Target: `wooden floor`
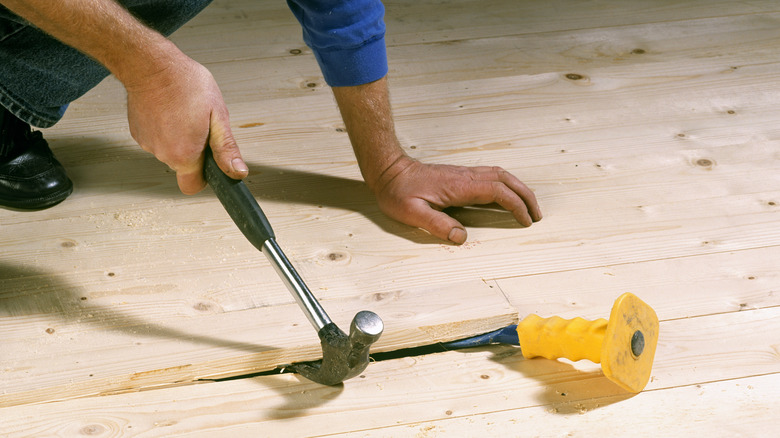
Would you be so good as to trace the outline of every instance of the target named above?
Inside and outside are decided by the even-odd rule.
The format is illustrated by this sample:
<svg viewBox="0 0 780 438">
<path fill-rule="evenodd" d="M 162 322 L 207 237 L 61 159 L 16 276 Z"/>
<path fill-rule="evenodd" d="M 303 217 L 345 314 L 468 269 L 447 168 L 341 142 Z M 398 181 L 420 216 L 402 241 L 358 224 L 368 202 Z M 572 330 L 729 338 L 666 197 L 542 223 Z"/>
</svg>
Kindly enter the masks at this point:
<svg viewBox="0 0 780 438">
<path fill-rule="evenodd" d="M 523 359 L 518 349 L 506 346 L 398 358 L 372 363 L 363 375 L 335 388 L 319 386 L 290 373 L 214 382 L 216 378 L 246 375 L 320 355 L 316 335 L 265 258 L 243 239 L 210 190 L 189 198 L 179 194 L 172 173 L 133 143 L 127 128 L 122 87 L 111 78 L 71 106 L 63 122 L 44 132 L 77 186 L 73 195 L 56 208 L 32 213 L 0 209 L 0 437 L 100 436 L 187 437 L 344 436 L 364 437 L 507 436 L 765 436 L 780 423 L 780 66 L 780 5 L 774 1 L 391 0 L 386 2 L 391 86 L 399 134 L 409 154 L 427 162 L 504 166 L 535 190 L 546 218 L 526 230 L 501 211 L 470 209 L 452 211 L 469 227 L 469 242 L 456 248 L 382 216 L 362 182 L 333 99 L 284 1 L 218 0 L 174 37 L 175 43 L 214 72 L 229 105 L 234 131 L 251 168 L 250 187 L 273 224 L 280 243 L 335 321 L 344 328 L 357 310 L 372 309 L 385 319 L 386 332 L 374 351 L 389 351 L 465 337 L 510 324 L 525 315 L 602 318 L 622 292 L 633 292 L 656 309 L 662 324 L 652 379 L 643 393 L 630 395 L 605 378 L 596 363 Z"/>
</svg>

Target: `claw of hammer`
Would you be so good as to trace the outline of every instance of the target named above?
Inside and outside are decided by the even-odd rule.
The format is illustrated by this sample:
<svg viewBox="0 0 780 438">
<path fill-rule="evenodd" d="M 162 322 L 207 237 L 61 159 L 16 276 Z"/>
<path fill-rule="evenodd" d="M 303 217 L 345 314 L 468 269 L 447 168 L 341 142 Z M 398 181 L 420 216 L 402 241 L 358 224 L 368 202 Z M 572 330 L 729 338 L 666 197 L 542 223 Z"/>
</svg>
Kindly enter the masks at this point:
<svg viewBox="0 0 780 438">
<path fill-rule="evenodd" d="M 378 340 L 383 330 L 383 322 L 375 313 L 368 311 L 360 311 L 354 318 L 350 326 L 350 332 L 349 337 L 333 323 L 326 324 L 318 333 L 321 341 L 323 356 L 321 361 L 293 364 L 289 368 L 293 371 L 312 381 L 326 385 L 336 385 L 363 372 L 369 363 L 369 347 Z"/>
</svg>

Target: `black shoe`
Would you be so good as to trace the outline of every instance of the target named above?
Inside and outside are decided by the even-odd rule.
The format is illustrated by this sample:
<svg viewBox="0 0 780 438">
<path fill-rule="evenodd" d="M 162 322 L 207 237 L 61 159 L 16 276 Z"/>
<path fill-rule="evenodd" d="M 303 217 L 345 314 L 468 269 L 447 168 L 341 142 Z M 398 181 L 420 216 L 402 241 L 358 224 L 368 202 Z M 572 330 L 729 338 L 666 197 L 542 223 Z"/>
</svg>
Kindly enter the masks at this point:
<svg viewBox="0 0 780 438">
<path fill-rule="evenodd" d="M 42 209 L 56 205 L 72 193 L 73 185 L 62 166 L 53 155 L 40 131 L 33 132 L 29 126 L 0 106 L 0 205 L 20 209 Z"/>
</svg>

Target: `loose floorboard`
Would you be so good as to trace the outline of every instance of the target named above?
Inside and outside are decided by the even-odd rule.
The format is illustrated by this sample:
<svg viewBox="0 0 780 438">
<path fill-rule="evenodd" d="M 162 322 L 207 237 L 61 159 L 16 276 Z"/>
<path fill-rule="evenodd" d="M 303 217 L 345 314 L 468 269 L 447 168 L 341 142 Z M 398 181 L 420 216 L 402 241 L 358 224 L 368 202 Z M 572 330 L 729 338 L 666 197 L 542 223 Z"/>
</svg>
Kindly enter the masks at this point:
<svg viewBox="0 0 780 438">
<path fill-rule="evenodd" d="M 660 435 L 761 436 L 780 419 L 774 410 L 780 385 L 780 335 L 777 261 L 780 257 L 780 78 L 777 48 L 780 44 L 780 7 L 774 1 L 573 1 L 518 2 L 508 0 L 386 1 L 392 95 L 399 135 L 408 153 L 426 162 L 504 166 L 535 190 L 546 217 L 526 230 L 497 208 L 462 208 L 449 211 L 469 227 L 469 242 L 457 248 L 383 217 L 364 186 L 332 97 L 284 1 L 218 0 L 172 37 L 178 46 L 213 71 L 229 104 L 233 129 L 252 172 L 247 181 L 275 228 L 280 243 L 337 322 L 344 327 L 357 310 L 370 307 L 384 318 L 388 327 L 377 352 L 464 337 L 507 324 L 530 313 L 595 319 L 608 316 L 614 298 L 629 290 L 650 304 L 661 318 L 661 334 L 651 381 L 645 391 L 633 397 L 606 380 L 595 363 L 523 359 L 516 348 L 496 347 L 393 359 L 371 364 L 364 375 L 336 388 L 321 387 L 289 374 L 194 384 L 198 379 L 241 375 L 317 356 L 316 338 L 268 262 L 240 235 L 209 189 L 191 198 L 179 195 L 172 173 L 134 144 L 126 125 L 122 86 L 111 77 L 71 106 L 64 120 L 44 133 L 76 184 L 74 195 L 54 209 L 31 213 L 0 209 L 0 436 L 527 436 Z"/>
<path fill-rule="evenodd" d="M 541 425 L 529 426 L 534 416 L 548 417 L 550 428 L 554 417 L 563 420 L 562 430 L 577 432 L 577 423 L 598 426 L 598 421 L 571 419 L 594 412 L 599 421 L 612 416 L 634 415 L 642 430 L 657 430 L 664 436 L 679 436 L 679 420 L 683 413 L 708 422 L 707 429 L 714 432 L 724 426 L 737 431 L 759 432 L 758 426 L 769 424 L 771 403 L 780 380 L 776 352 L 769 347 L 757 349 L 766 333 L 780 330 L 780 308 L 774 308 L 667 321 L 661 323 L 662 336 L 651 381 L 646 391 L 633 397 L 603 377 L 594 364 L 573 364 L 539 359 L 526 361 L 515 347 L 491 347 L 392 360 L 371 364 L 371 376 L 346 383 L 342 388 L 321 387 L 288 374 L 233 381 L 8 409 L 16 420 L 8 424 L 10 436 L 57 434 L 64 436 L 93 429 L 107 436 L 123 432 L 145 436 L 187 435 L 191 436 L 281 436 L 291 432 L 301 436 L 329 436 L 357 430 L 355 436 L 408 436 L 425 429 L 456 434 L 463 423 L 476 436 L 481 428 L 515 436 L 547 436 Z M 756 425 L 748 421 L 747 431 L 730 422 L 755 415 L 759 420 Z M 738 394 L 738 399 L 720 407 L 713 405 Z M 700 410 L 701 402 L 715 410 Z M 627 427 L 624 421 L 615 421 L 619 428 Z"/>
<path fill-rule="evenodd" d="M 272 370 L 281 365 L 318 359 L 322 353 L 319 339 L 296 305 L 266 307 L 236 312 L 217 312 L 207 303 L 195 303 L 194 308 L 204 307 L 191 315 L 176 315 L 150 311 L 146 317 L 129 314 L 116 309 L 124 306 L 78 306 L 80 299 L 73 296 L 57 297 L 59 283 L 51 290 L 29 292 L 21 281 L 11 288 L 20 292 L 16 299 L 6 298 L 3 305 L 12 313 L 4 318 L 4 347 L 9 354 L 3 360 L 1 407 L 139 390 L 171 384 L 242 375 Z M 517 320 L 516 314 L 499 290 L 481 282 L 450 286 L 439 290 L 403 291 L 370 294 L 339 302 L 329 301 L 330 308 L 338 312 L 334 320 L 339 326 L 348 329 L 351 317 L 368 306 L 383 315 L 387 330 L 374 348 L 376 352 L 412 347 L 461 338 L 507 326 Z M 37 309 L 23 309 L 34 297 L 51 295 L 64 307 L 40 316 L 36 315 Z"/>
</svg>

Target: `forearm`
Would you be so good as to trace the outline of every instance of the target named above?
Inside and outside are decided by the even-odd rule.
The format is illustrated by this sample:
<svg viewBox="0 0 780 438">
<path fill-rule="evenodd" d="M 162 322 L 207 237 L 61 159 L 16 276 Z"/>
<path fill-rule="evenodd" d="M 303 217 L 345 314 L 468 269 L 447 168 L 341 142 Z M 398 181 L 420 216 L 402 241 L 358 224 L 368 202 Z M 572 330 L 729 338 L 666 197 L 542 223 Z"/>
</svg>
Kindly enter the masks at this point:
<svg viewBox="0 0 780 438">
<path fill-rule="evenodd" d="M 497 203 L 512 213 L 516 220 L 523 225 L 528 226 L 541 219 L 541 213 L 533 192 L 514 176 L 499 167 L 469 167 L 425 164 L 408 157 L 401 148 L 395 133 L 386 78 L 363 85 L 333 89 L 364 179 L 377 198 L 380 209 L 389 216 L 404 223 L 421 228 L 442 239 L 461 245 L 466 241 L 467 234 L 463 225 L 442 211 L 448 207 Z"/>
<path fill-rule="evenodd" d="M 204 67 L 185 55 L 160 33 L 146 26 L 113 0 L 0 0 L 3 5 L 53 37 L 95 59 L 111 71 L 124 85 L 127 91 L 128 122 L 131 134 L 141 148 L 151 153 L 175 171 L 181 192 L 189 194 L 197 193 L 204 187 L 203 170 L 204 148 L 209 145 L 220 168 L 233 179 L 241 179 L 249 173 L 230 130 L 229 115 L 220 91 L 211 73 Z"/>
<path fill-rule="evenodd" d="M 376 191 L 380 180 L 385 180 L 396 162 L 406 156 L 397 140 L 391 108 L 386 77 L 377 81 L 362 85 L 346 87 L 334 87 L 333 92 L 337 102 L 362 174 L 365 181 L 372 190 Z"/>
<path fill-rule="evenodd" d="M 167 69 L 180 53 L 173 44 L 160 34 L 141 23 L 120 5 L 113 0 L 0 0 L 2 4 L 46 33 L 97 60 L 116 76 L 126 86 L 134 87 L 144 83 L 145 79 Z"/>
</svg>

